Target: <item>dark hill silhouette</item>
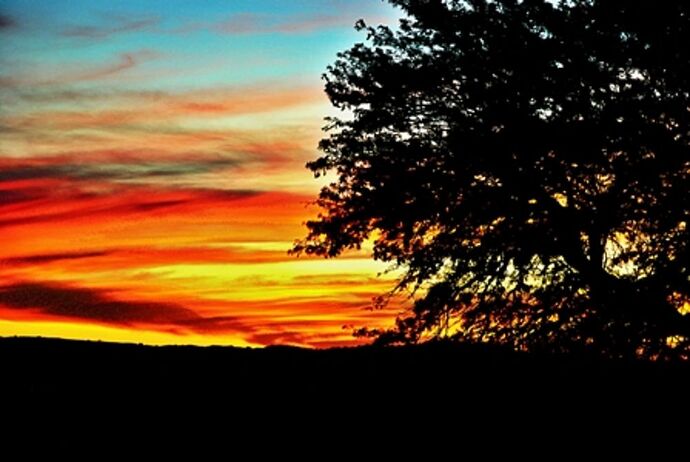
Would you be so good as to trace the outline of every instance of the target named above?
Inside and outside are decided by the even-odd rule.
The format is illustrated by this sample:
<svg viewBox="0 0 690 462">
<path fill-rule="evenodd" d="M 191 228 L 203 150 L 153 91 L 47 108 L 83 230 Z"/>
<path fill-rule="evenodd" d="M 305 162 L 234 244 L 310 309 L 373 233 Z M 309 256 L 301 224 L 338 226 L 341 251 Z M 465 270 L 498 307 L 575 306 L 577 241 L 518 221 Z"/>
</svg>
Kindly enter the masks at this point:
<svg viewBox="0 0 690 462">
<path fill-rule="evenodd" d="M 617 392 L 622 383 L 628 388 L 656 382 L 684 384 L 690 376 L 690 365 L 685 363 L 612 360 L 593 355 L 519 353 L 503 347 L 436 342 L 406 347 L 363 347 L 314 350 L 282 346 L 271 346 L 261 349 L 228 347 L 154 346 L 54 339 L 53 338 L 0 338 L 0 361 L 3 366 L 3 391 L 38 399 L 49 399 L 53 397 L 159 399 L 196 394 L 202 398 L 240 394 L 266 394 L 277 401 L 286 396 L 305 396 L 326 391 L 354 396 L 404 394 L 415 388 L 419 393 L 438 387 L 466 391 L 468 396 L 491 393 L 495 390 L 511 389 L 515 392 L 554 393 L 586 383 L 585 391 L 596 384 L 597 393 Z"/>
<path fill-rule="evenodd" d="M 425 446 L 425 451 L 441 450 L 446 444 L 426 446 L 424 441 L 461 441 L 469 445 L 477 438 L 505 441 L 535 438 L 568 442 L 568 449 L 601 440 L 611 446 L 643 432 L 645 440 L 656 431 L 668 438 L 685 427 L 657 423 L 685 412 L 690 374 L 689 364 L 607 360 L 597 356 L 523 354 L 492 346 L 438 343 L 401 347 L 366 347 L 314 350 L 277 346 L 260 349 L 180 346 L 161 347 L 37 338 L 0 338 L 0 395 L 3 400 L 3 422 L 12 424 L 2 434 L 3 444 L 19 445 L 23 454 L 58 448 L 70 454 L 92 448 L 99 450 L 148 450 L 234 451 L 238 444 L 260 454 L 271 450 L 309 452 L 323 444 L 356 457 L 358 448 L 394 450 Z M 408 435 L 404 447 L 398 444 L 401 435 Z M 503 449 L 515 455 L 515 449 L 508 445 Z"/>
</svg>

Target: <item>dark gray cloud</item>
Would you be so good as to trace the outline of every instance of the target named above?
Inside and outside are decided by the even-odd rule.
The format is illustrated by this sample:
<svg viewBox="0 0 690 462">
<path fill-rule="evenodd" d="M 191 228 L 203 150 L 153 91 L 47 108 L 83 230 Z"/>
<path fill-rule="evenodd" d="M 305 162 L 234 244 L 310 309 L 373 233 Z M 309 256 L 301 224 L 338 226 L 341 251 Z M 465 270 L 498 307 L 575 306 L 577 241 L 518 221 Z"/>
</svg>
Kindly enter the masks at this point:
<svg viewBox="0 0 690 462">
<path fill-rule="evenodd" d="M 46 187 L 27 187 L 19 189 L 8 189 L 0 190 L 0 206 L 12 205 L 55 197 L 56 191 L 55 189 L 48 190 Z M 63 196 L 64 199 L 68 199 L 73 201 L 84 200 L 98 197 L 98 194 L 76 191 L 72 191 L 67 196 Z M 0 221 L 2 220 L 0 214 Z"/>
<path fill-rule="evenodd" d="M 32 310 L 44 315 L 117 325 L 145 324 L 159 327 L 163 330 L 184 330 L 204 333 L 213 332 L 244 332 L 251 333 L 254 329 L 246 324 L 240 317 L 228 316 L 204 317 L 180 304 L 130 300 L 115 300 L 108 291 L 37 282 L 23 282 L 0 287 L 0 305 L 8 309 L 22 311 Z"/>
<path fill-rule="evenodd" d="M 0 219 L 0 228 L 9 226 L 13 226 L 69 220 L 91 216 L 106 215 L 125 215 L 141 213 L 147 213 L 176 206 L 190 202 L 193 199 L 180 199 L 178 200 L 155 200 L 144 201 L 136 203 L 120 204 L 109 206 L 105 206 L 87 207 L 66 212 L 54 213 L 46 213 L 16 218 Z M 75 199 L 69 198 L 78 204 L 79 199 Z"/>
<path fill-rule="evenodd" d="M 12 104 L 25 89 L 53 88 L 85 81 L 99 81 L 130 70 L 146 62 L 160 58 L 161 54 L 154 50 L 146 49 L 141 49 L 115 55 L 113 59 L 94 66 L 65 66 L 63 71 L 46 75 L 25 70 L 18 73 L 0 77 L 0 102 L 4 104 Z"/>
<path fill-rule="evenodd" d="M 36 310 L 47 315 L 97 321 L 114 324 L 126 325 L 136 323 L 171 325 L 182 325 L 202 318 L 196 313 L 178 304 L 135 301 L 122 301 L 112 299 L 107 293 L 88 289 L 40 283 L 20 283 L 16 284 L 0 287 L 0 304 L 14 310 Z"/>
<path fill-rule="evenodd" d="M 3 13 L 0 13 L 0 30 L 9 29 L 17 26 L 17 23 L 15 19 Z"/>
<path fill-rule="evenodd" d="M 26 189 L 24 190 L 0 190 L 0 206 L 6 205 L 15 204 L 26 202 L 36 199 L 37 196 L 35 191 L 31 191 Z"/>
<path fill-rule="evenodd" d="M 216 170 L 239 166 L 240 161 L 232 158 L 210 158 L 174 162 L 170 161 L 116 163 L 53 164 L 45 165 L 18 165 L 1 168 L 0 173 L 0 182 L 37 179 L 103 180 L 118 181 L 136 180 L 159 177 L 181 176 L 208 173 Z"/>
<path fill-rule="evenodd" d="M 116 98 L 121 99 L 130 99 L 140 103 L 142 100 L 151 101 L 156 101 L 171 97 L 171 93 L 155 90 L 137 90 L 93 89 L 71 89 L 30 87 L 32 88 L 12 88 L 12 93 L 8 92 L 4 95 L 0 95 L 0 102 L 3 96 L 9 103 L 14 99 L 35 103 L 47 104 L 69 102 L 73 103 L 87 101 L 92 103 L 95 101 L 109 101 Z M 2 83 L 0 79 L 0 88 Z"/>
<path fill-rule="evenodd" d="M 63 212 L 54 212 L 33 214 L 28 216 L 0 219 L 0 228 L 4 227 L 72 220 L 103 215 L 124 217 L 129 215 L 144 214 L 190 204 L 196 205 L 206 200 L 219 201 L 230 201 L 260 195 L 262 191 L 246 190 L 181 189 L 185 194 L 180 198 L 162 199 L 147 195 L 144 188 L 140 197 L 133 201 L 129 195 L 127 202 L 113 203 L 109 202 L 81 205 L 82 201 L 108 196 L 117 195 L 117 191 L 102 194 L 86 193 L 79 192 L 61 196 L 55 200 L 75 204 L 71 210 Z M 14 198 L 24 202 L 38 200 L 51 199 L 52 192 L 48 190 L 41 190 L 41 192 L 34 192 L 30 198 Z M 157 193 L 169 192 L 176 195 L 176 189 L 156 189 Z"/>
<path fill-rule="evenodd" d="M 0 186 L 7 185 L 0 189 L 0 206 L 36 203 L 36 207 L 24 216 L 0 217 L 0 227 L 24 225 L 57 221 L 64 221 L 102 215 L 121 216 L 144 214 L 206 201 L 225 202 L 253 196 L 262 192 L 254 190 L 223 190 L 178 186 L 175 177 L 187 181 L 185 176 L 209 173 L 237 166 L 241 161 L 227 157 L 197 158 L 191 157 L 187 160 L 141 162 L 134 159 L 119 163 L 98 163 L 92 162 L 79 164 L 69 159 L 66 164 L 58 157 L 41 159 L 37 164 L 24 163 L 4 165 L 0 161 Z M 15 181 L 50 180 L 53 185 L 49 188 L 38 186 L 18 186 L 13 189 L 9 186 Z M 58 202 L 71 205 L 58 211 L 44 205 L 47 203 Z M 102 198 L 116 198 L 121 195 L 123 200 L 98 200 Z M 137 190 L 141 190 L 141 194 L 132 194 Z"/>
<path fill-rule="evenodd" d="M 160 19 L 156 17 L 151 17 L 135 19 L 118 16 L 108 16 L 103 19 L 110 24 L 98 25 L 81 25 L 68 27 L 60 33 L 66 37 L 86 39 L 102 39 L 119 34 L 137 32 L 151 30 L 160 23 Z"/>
</svg>

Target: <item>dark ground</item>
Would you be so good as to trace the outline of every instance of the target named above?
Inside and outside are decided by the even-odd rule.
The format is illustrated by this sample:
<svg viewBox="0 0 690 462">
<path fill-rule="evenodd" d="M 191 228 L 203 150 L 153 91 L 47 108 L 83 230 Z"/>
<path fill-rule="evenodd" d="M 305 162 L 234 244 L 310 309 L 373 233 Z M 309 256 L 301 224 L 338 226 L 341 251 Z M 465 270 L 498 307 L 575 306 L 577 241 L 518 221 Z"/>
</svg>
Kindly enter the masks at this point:
<svg viewBox="0 0 690 462">
<path fill-rule="evenodd" d="M 365 347 L 316 351 L 285 347 L 250 349 L 219 347 L 163 347 L 27 338 L 0 338 L 1 392 L 5 424 L 12 415 L 13 429 L 26 436 L 40 430 L 58 436 L 58 447 L 83 444 L 83 434 L 90 434 L 88 441 L 111 441 L 112 437 L 150 442 L 149 432 L 163 430 L 167 443 L 185 444 L 191 430 L 210 427 L 214 433 L 223 428 L 225 438 L 238 439 L 237 426 L 248 432 L 344 435 L 334 428 L 349 428 L 348 434 L 379 441 L 390 428 L 396 428 L 397 443 L 415 441 L 423 431 L 461 431 L 466 444 L 474 433 L 502 435 L 501 429 L 533 439 L 552 433 L 570 438 L 603 437 L 624 425 L 633 430 L 661 429 L 669 436 L 669 418 L 687 415 L 690 392 L 690 364 L 609 361 L 591 357 L 525 355 L 486 346 L 437 344 L 402 348 Z M 106 423 L 125 421 L 119 433 L 101 430 Z M 64 423 L 74 418 L 79 422 L 78 430 Z M 185 437 L 172 437 L 181 428 Z"/>
<path fill-rule="evenodd" d="M 288 396 L 312 397 L 316 394 L 342 394 L 346 396 L 408 396 L 432 392 L 440 388 L 453 395 L 494 394 L 506 396 L 515 393 L 542 394 L 547 398 L 565 388 L 581 388 L 581 393 L 591 390 L 619 395 L 622 388 L 630 390 L 662 386 L 669 392 L 676 388 L 690 388 L 690 364 L 607 360 L 595 356 L 541 355 L 526 354 L 491 346 L 438 343 L 407 347 L 364 347 L 315 350 L 278 346 L 259 349 L 224 347 L 168 346 L 163 347 L 41 338 L 0 338 L 0 363 L 2 367 L 2 391 L 31 399 L 71 398 L 76 400 L 108 398 L 157 400 L 197 395 L 201 400 L 238 394 L 257 395 L 264 393 L 277 399 Z"/>
</svg>

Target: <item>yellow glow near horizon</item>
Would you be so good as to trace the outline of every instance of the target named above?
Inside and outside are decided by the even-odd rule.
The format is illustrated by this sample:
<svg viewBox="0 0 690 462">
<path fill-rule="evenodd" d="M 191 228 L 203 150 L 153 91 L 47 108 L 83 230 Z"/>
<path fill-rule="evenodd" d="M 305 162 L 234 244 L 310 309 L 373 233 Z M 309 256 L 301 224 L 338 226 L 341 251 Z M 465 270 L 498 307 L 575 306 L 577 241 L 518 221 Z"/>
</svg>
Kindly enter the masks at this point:
<svg viewBox="0 0 690 462">
<path fill-rule="evenodd" d="M 0 319 L 0 337 L 15 337 L 19 336 L 32 337 L 60 338 L 74 340 L 97 340 L 121 343 L 139 343 L 149 345 L 178 345 L 193 344 L 203 346 L 222 345 L 244 347 L 259 347 L 263 345 L 246 342 L 240 335 L 234 336 L 212 336 L 193 334 L 180 335 L 152 330 L 121 328 L 91 324 L 67 322 L 39 321 L 25 322 L 4 320 Z"/>
</svg>

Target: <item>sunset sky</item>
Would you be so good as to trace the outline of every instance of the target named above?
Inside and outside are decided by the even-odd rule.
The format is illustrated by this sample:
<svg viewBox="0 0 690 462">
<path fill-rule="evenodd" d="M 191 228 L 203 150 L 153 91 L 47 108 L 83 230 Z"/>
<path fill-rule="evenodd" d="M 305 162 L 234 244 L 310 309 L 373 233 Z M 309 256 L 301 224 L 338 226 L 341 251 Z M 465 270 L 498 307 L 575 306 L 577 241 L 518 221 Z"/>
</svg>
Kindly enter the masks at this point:
<svg viewBox="0 0 690 462">
<path fill-rule="evenodd" d="M 333 260 L 287 256 L 291 243 L 305 234 L 303 222 L 317 213 L 306 204 L 314 199 L 320 185 L 303 166 L 316 155 L 324 116 L 332 114 L 319 77 L 338 52 L 365 38 L 351 27 L 361 17 L 371 24 L 395 22 L 398 12 L 380 0 L 128 0 L 104 2 L 81 0 L 0 0 L 0 294 L 0 336 L 33 335 L 164 344 L 177 343 L 249 345 L 288 344 L 319 347 L 352 343 L 351 327 L 386 325 L 400 308 L 392 306 L 386 311 L 366 311 L 372 297 L 390 288 L 390 276 L 376 277 L 385 267 L 370 260 L 365 251 Z"/>
</svg>

